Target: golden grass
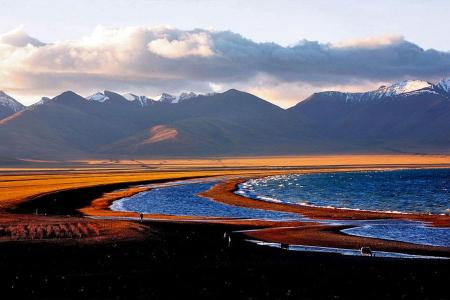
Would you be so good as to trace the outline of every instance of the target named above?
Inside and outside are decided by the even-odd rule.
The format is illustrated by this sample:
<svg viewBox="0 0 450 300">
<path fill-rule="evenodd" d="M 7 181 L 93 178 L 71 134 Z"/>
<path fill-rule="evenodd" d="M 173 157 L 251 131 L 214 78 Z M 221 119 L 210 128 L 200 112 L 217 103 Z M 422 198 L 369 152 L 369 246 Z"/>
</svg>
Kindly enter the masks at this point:
<svg viewBox="0 0 450 300">
<path fill-rule="evenodd" d="M 394 164 L 398 165 L 403 164 L 407 165 L 412 164 L 450 164 L 450 155 L 389 155 L 314 155 L 292 156 L 268 156 L 246 157 L 225 157 L 194 159 L 149 159 L 127 160 L 119 160 L 114 162 L 115 165 L 137 165 L 144 164 L 157 167 L 230 167 L 308 167 L 317 166 L 336 166 L 343 165 L 347 166 L 362 165 L 375 165 Z M 110 165 L 112 162 L 108 160 L 88 160 L 79 162 L 92 165 Z"/>
<path fill-rule="evenodd" d="M 78 238 L 97 237 L 101 235 L 99 226 L 95 223 L 83 222 L 84 223 L 79 222 L 75 223 L 63 223 L 51 224 L 29 223 L 12 225 L 0 226 L 0 239 L 6 237 L 6 239 L 19 240 L 40 240 L 45 239 Z"/>
<path fill-rule="evenodd" d="M 144 237 L 148 234 L 146 226 L 137 223 L 117 220 L 113 222 L 109 220 L 98 220 L 75 217 L 59 216 L 28 215 L 0 214 L 0 242 L 21 240 L 28 241 L 69 242 L 73 240 L 83 240 L 83 242 L 95 242 L 112 240 L 133 239 Z"/>
<path fill-rule="evenodd" d="M 219 174 L 219 172 L 160 172 L 156 173 L 150 172 L 133 172 L 129 174 L 99 171 L 98 173 L 65 174 L 37 175 L 0 175 L 0 208 L 4 208 L 25 200 L 30 197 L 45 193 L 61 190 L 100 185 L 117 183 L 167 179 L 174 179 L 192 176 L 213 176 Z"/>
</svg>

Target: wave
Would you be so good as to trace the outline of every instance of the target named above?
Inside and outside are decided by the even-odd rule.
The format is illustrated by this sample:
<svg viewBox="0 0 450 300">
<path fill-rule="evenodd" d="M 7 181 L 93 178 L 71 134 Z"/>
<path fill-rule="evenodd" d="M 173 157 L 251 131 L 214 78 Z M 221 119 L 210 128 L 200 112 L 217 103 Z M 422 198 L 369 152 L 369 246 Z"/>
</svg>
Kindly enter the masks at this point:
<svg viewBox="0 0 450 300">
<path fill-rule="evenodd" d="M 111 204 L 109 208 L 114 211 L 127 211 L 127 210 L 124 206 L 125 202 L 130 198 L 122 198 L 120 199 L 115 201 Z"/>
<path fill-rule="evenodd" d="M 376 212 L 388 213 L 397 214 L 412 214 L 414 213 L 394 210 L 371 210 L 356 208 L 342 207 L 338 207 L 327 205 L 318 205 L 312 204 L 308 202 L 300 202 L 296 203 L 288 202 L 273 198 L 265 196 L 256 196 L 254 197 L 246 197 L 252 199 L 265 201 L 279 203 L 284 203 L 292 205 L 304 206 L 318 208 L 336 209 L 341 210 L 359 211 Z M 246 196 L 245 194 L 246 193 L 240 195 Z"/>
<path fill-rule="evenodd" d="M 387 171 L 339 172 L 300 174 L 286 174 L 263 177 L 249 180 L 239 185 L 236 194 L 257 200 L 313 207 L 334 209 L 402 214 L 411 214 L 416 213 L 442 215 L 450 215 L 448 204 L 450 185 L 450 169 L 420 169 L 404 170 Z"/>
</svg>

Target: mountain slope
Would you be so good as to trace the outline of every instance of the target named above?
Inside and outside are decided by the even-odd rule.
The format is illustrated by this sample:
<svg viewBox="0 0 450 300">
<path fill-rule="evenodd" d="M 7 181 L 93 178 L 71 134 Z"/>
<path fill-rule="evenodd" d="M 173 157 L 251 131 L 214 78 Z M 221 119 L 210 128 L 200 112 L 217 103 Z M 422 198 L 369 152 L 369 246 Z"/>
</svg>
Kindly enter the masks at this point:
<svg viewBox="0 0 450 300">
<path fill-rule="evenodd" d="M 247 155 L 271 155 L 317 153 L 353 153 L 357 152 L 388 153 L 398 152 L 417 153 L 450 153 L 450 79 L 434 84 L 422 81 L 405 81 L 364 93 L 323 92 L 314 94 L 290 109 L 285 110 L 251 94 L 235 90 L 206 95 L 186 94 L 176 97 L 167 94 L 158 101 L 132 94 L 121 95 L 110 91 L 100 92 L 86 98 L 69 91 L 51 99 L 46 98 L 39 103 L 24 109 L 18 105 L 17 112 L 0 121 L 0 157 L 19 158 L 58 159 L 90 158 L 101 157 L 116 158 L 162 156 L 172 157 L 176 156 Z"/>
<path fill-rule="evenodd" d="M 118 94 L 106 91 L 95 95 L 86 99 L 72 92 L 66 92 L 52 99 L 45 101 L 5 120 L 0 125 L 0 139 L 7 142 L 0 146 L 0 154 L 17 157 L 52 158 L 91 157 L 101 155 L 140 155 L 162 155 L 175 156 L 233 154 L 245 153 L 252 154 L 261 154 L 279 151 L 292 143 L 291 123 L 286 118 L 286 114 L 284 110 L 251 94 L 231 90 L 220 94 L 195 96 L 191 94 L 176 104 L 157 101 L 152 101 L 150 105 L 142 105 L 141 101 L 131 101 Z M 275 143 L 267 146 L 268 139 Z"/>
<path fill-rule="evenodd" d="M 116 124 L 97 112 L 103 110 L 98 107 L 99 103 L 90 103 L 85 99 L 72 92 L 66 92 L 40 105 L 34 106 L 2 121 L 0 125 L 0 139 L 5 142 L 0 145 L 0 153 L 10 156 L 23 157 L 73 157 L 87 153 L 95 152 L 98 146 L 115 140 L 126 134 L 130 134 L 133 131 Z"/>
<path fill-rule="evenodd" d="M 336 144 L 347 145 L 346 149 L 364 149 L 377 151 L 388 150 L 405 152 L 450 151 L 450 94 L 438 85 L 415 81 L 416 82 L 403 82 L 387 87 L 382 87 L 378 90 L 365 93 L 351 93 L 329 92 L 317 93 L 288 110 L 290 114 L 307 122 L 309 127 L 319 139 L 332 139 Z"/>
<path fill-rule="evenodd" d="M 191 97 L 176 104 L 164 102 L 152 106 L 147 112 L 148 120 L 148 126 L 136 134 L 101 148 L 101 153 L 129 153 L 135 155 L 144 155 L 148 154 L 185 156 L 196 155 L 253 154 L 259 154 L 279 151 L 283 147 L 288 147 L 292 140 L 292 122 L 288 121 L 284 110 L 253 95 L 235 90 L 230 90 L 224 93 Z M 164 139 L 155 138 L 161 128 L 173 134 L 166 134 Z M 267 144 L 268 140 L 278 143 L 277 148 Z"/>
</svg>

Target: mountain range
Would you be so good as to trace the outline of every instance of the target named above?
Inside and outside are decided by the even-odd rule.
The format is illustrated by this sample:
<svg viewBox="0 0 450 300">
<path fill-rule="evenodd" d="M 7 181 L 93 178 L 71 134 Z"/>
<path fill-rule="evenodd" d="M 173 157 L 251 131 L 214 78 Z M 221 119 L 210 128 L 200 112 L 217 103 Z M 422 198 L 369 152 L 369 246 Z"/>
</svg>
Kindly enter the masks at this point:
<svg viewBox="0 0 450 300">
<path fill-rule="evenodd" d="M 133 94 L 120 94 L 109 91 L 100 92 L 85 98 L 71 91 L 65 92 L 51 99 L 45 97 L 32 106 L 25 107 L 4 92 L 0 92 L 0 157 L 44 159 L 115 158 L 164 156 L 169 157 L 305 154 L 316 153 L 450 153 L 450 79 L 445 79 L 435 84 L 417 80 L 404 81 L 364 93 L 318 92 L 288 109 L 283 109 L 251 94 L 232 89 L 222 93 L 199 95 L 192 93 L 184 93 L 177 97 L 165 93 L 157 100 Z"/>
</svg>

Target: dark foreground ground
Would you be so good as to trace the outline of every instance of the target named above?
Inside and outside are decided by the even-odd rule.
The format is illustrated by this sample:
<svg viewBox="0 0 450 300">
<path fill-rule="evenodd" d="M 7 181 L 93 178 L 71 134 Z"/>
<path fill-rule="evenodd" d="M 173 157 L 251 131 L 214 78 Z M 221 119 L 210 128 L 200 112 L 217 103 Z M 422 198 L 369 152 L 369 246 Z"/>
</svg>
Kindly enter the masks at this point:
<svg viewBox="0 0 450 300">
<path fill-rule="evenodd" d="M 450 299 L 448 287 L 450 276 L 450 261 L 387 259 L 363 257 L 348 257 L 336 255 L 289 252 L 285 250 L 264 248 L 234 239 L 229 249 L 222 233 L 231 228 L 220 225 L 196 225 L 161 223 L 152 223 L 149 228 L 153 233 L 144 241 L 126 241 L 94 244 L 78 243 L 12 242 L 0 244 L 0 299 L 18 298 L 23 299 L 43 298 L 50 299 L 145 299 L 166 298 L 189 299 L 313 299 Z"/>
</svg>

